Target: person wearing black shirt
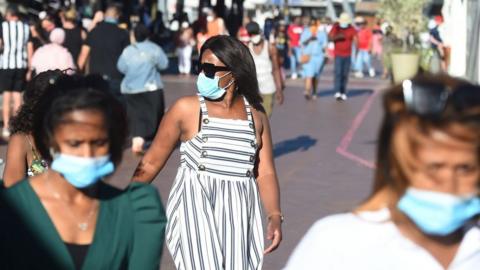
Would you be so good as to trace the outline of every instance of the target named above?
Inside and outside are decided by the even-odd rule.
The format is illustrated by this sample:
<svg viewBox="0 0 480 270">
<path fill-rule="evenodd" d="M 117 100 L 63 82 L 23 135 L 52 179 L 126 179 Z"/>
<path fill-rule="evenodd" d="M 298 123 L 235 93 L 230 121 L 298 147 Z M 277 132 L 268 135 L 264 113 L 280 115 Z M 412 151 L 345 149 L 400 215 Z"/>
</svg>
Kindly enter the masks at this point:
<svg viewBox="0 0 480 270">
<path fill-rule="evenodd" d="M 116 64 L 124 48 L 130 44 L 128 31 L 118 28 L 118 20 L 120 16 L 120 8 L 116 5 L 110 5 L 105 12 L 105 18 L 103 22 L 98 23 L 92 31 L 88 33 L 87 38 L 81 50 L 78 60 L 78 66 L 79 70 L 84 70 L 88 59 L 89 59 L 88 68 L 88 73 L 93 74 L 99 74 L 108 81 L 112 92 L 119 100 L 122 100 L 120 92 L 120 85 L 122 78 L 122 74 L 116 69 Z"/>
<path fill-rule="evenodd" d="M 66 10 L 62 19 L 62 25 L 65 32 L 65 40 L 62 46 L 66 47 L 71 54 L 73 58 L 76 62 L 80 53 L 83 43 L 86 38 L 86 31 L 77 25 L 77 11 L 73 8 L 69 8 L 71 9 Z"/>
</svg>

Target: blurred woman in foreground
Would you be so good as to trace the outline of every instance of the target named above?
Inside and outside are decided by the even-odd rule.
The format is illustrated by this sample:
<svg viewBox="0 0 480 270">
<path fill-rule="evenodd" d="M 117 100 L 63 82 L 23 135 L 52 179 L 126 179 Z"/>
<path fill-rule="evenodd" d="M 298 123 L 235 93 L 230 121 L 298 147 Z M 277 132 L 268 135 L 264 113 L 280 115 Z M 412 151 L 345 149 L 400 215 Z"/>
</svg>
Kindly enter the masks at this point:
<svg viewBox="0 0 480 270">
<path fill-rule="evenodd" d="M 480 233 L 479 224 L 480 202 L 479 194 L 480 174 L 480 87 L 446 76 L 425 76 L 406 81 L 385 93 L 384 100 L 384 119 L 380 130 L 374 190 L 368 200 L 352 212 L 330 216 L 315 223 L 295 250 L 285 269 L 477 269 L 480 264 Z"/>
</svg>

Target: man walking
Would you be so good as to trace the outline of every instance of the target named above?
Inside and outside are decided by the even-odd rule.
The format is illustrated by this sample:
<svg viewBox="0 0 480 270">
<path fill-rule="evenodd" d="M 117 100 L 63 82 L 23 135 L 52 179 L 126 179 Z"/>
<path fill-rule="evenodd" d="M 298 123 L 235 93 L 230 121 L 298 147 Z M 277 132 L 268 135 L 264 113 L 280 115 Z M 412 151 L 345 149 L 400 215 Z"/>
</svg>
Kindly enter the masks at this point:
<svg viewBox="0 0 480 270">
<path fill-rule="evenodd" d="M 363 72 L 364 65 L 366 65 L 370 77 L 375 77 L 375 71 L 371 63 L 371 55 L 373 39 L 373 34 L 370 28 L 367 27 L 365 19 L 363 17 L 359 17 L 358 25 L 359 29 L 357 34 L 358 38 L 358 49 L 355 62 L 355 77 L 359 78 L 363 78 L 364 75 Z"/>
<path fill-rule="evenodd" d="M 118 5 L 112 4 L 106 9 L 104 21 L 99 23 L 88 33 L 86 41 L 81 50 L 78 60 L 78 66 L 80 70 L 84 70 L 88 59 L 89 59 L 88 72 L 102 75 L 109 83 L 110 89 L 115 96 L 121 100 L 120 85 L 122 79 L 122 75 L 117 69 L 116 64 L 124 48 L 129 45 L 129 35 L 127 31 L 118 27 L 118 20 L 120 16 L 120 9 Z"/>
<path fill-rule="evenodd" d="M 346 90 L 351 63 L 352 45 L 357 42 L 356 31 L 351 24 L 351 19 L 347 13 L 342 13 L 337 23 L 334 24 L 329 34 L 329 40 L 334 42 L 334 46 L 335 64 L 334 69 L 335 77 L 334 82 L 335 98 L 340 101 L 344 101 L 347 99 Z"/>
<path fill-rule="evenodd" d="M 12 114 L 16 113 L 21 105 L 22 99 L 21 93 L 25 84 L 27 71 L 33 51 L 33 47 L 29 39 L 29 26 L 20 20 L 18 8 L 12 5 L 7 8 L 6 12 L 5 21 L 1 24 L 0 31 L 0 82 L 0 90 L 3 91 L 3 125 L 2 136 L 8 138 L 10 134 L 9 129 L 9 121 Z M 10 104 L 13 99 L 13 110 L 11 109 Z"/>
<path fill-rule="evenodd" d="M 295 17 L 292 23 L 288 26 L 287 32 L 289 43 L 288 53 L 290 60 L 290 74 L 292 79 L 296 79 L 298 77 L 297 72 L 297 64 L 299 60 L 301 51 L 300 42 L 300 37 L 303 31 L 303 27 L 301 25 L 301 17 Z"/>
</svg>

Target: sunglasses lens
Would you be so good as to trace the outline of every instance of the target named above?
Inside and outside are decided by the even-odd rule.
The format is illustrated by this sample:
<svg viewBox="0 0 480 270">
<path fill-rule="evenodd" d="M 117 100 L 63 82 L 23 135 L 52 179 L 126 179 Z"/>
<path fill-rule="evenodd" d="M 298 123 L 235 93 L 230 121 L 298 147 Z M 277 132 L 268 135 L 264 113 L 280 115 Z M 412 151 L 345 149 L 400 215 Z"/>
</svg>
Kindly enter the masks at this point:
<svg viewBox="0 0 480 270">
<path fill-rule="evenodd" d="M 215 67 L 215 66 L 211 64 L 207 64 L 205 63 L 200 65 L 200 72 L 203 71 L 206 77 L 210 78 L 214 78 L 216 72 Z"/>
<path fill-rule="evenodd" d="M 420 115 L 435 115 L 441 113 L 445 107 L 448 97 L 448 92 L 446 88 L 442 85 L 423 85 L 404 83 L 403 88 L 404 98 L 408 108 L 412 111 Z"/>
</svg>

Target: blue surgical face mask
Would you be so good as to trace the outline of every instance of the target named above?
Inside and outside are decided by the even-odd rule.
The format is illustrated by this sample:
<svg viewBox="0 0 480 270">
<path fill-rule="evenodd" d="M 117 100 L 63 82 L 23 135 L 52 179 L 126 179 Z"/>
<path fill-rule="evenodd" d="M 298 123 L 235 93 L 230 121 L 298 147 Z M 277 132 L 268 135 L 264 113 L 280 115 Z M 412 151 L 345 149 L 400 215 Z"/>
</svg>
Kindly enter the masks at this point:
<svg viewBox="0 0 480 270">
<path fill-rule="evenodd" d="M 444 236 L 454 232 L 465 224 L 469 220 L 476 215 L 480 213 L 480 198 L 475 194 L 467 196 L 456 196 L 451 194 L 418 189 L 414 188 L 408 188 L 406 192 L 399 201 L 397 205 L 398 209 L 408 216 L 417 226 L 420 230 L 427 234 L 434 235 Z"/>
<path fill-rule="evenodd" d="M 110 159 L 109 155 L 97 157 L 81 157 L 63 154 L 55 154 L 51 165 L 51 169 L 56 171 L 63 175 L 66 180 L 76 188 L 84 188 L 92 185 L 99 181 L 102 178 L 114 172 L 114 166 Z"/>
<path fill-rule="evenodd" d="M 118 24 L 118 19 L 110 17 L 105 17 L 104 20 L 106 22 L 114 24 Z"/>
<path fill-rule="evenodd" d="M 197 81 L 197 87 L 200 94 L 201 95 L 206 98 L 214 100 L 217 99 L 221 98 L 226 92 L 226 88 L 228 88 L 233 82 L 233 80 L 226 86 L 223 88 L 219 87 L 219 80 L 230 73 L 230 72 L 226 73 L 220 77 L 216 76 L 212 79 L 213 78 L 208 78 L 203 72 L 199 74 Z"/>
<path fill-rule="evenodd" d="M 342 28 L 346 28 L 350 25 L 347 23 L 339 23 L 339 26 Z"/>
</svg>

